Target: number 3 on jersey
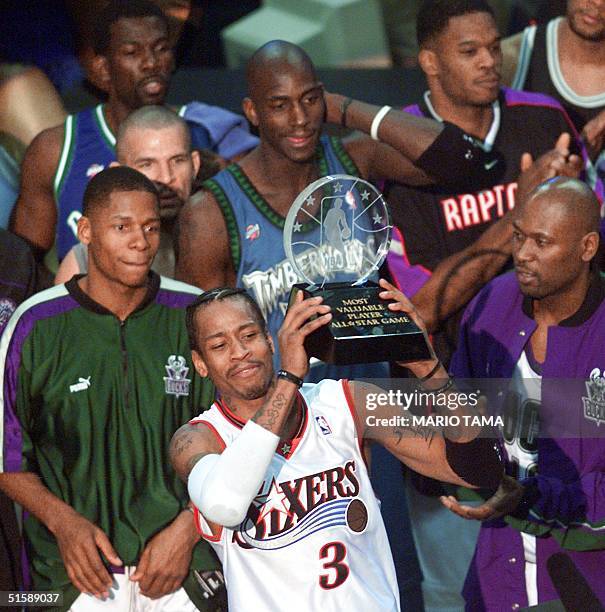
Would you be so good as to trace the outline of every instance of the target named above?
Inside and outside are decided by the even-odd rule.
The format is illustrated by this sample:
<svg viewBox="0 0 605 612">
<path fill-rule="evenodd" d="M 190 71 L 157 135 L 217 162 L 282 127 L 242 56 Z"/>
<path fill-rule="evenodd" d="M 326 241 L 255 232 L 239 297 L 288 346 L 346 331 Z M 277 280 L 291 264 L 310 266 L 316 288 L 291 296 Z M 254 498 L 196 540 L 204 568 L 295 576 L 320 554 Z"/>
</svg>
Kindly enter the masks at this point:
<svg viewBox="0 0 605 612">
<path fill-rule="evenodd" d="M 343 562 L 346 556 L 347 551 L 345 545 L 340 542 L 331 542 L 326 544 L 320 549 L 319 556 L 320 560 L 326 559 L 322 567 L 326 570 L 333 570 L 335 571 L 319 575 L 319 584 L 324 589 L 332 589 L 336 588 L 345 582 L 349 575 L 349 566 Z"/>
</svg>

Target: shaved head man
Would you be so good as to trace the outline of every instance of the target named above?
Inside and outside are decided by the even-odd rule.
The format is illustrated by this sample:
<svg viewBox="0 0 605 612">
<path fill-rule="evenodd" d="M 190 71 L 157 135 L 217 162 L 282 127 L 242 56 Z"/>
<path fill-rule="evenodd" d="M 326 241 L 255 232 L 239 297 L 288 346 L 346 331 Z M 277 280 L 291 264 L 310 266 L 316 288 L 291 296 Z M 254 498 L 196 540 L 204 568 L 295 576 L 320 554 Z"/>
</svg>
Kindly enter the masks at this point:
<svg viewBox="0 0 605 612">
<path fill-rule="evenodd" d="M 586 184 L 577 180 L 558 178 L 541 185 L 533 192 L 522 213 L 513 223 L 513 257 L 518 281 L 522 292 L 537 301 L 533 309 L 566 313 L 575 308 L 583 301 L 589 282 L 589 265 L 596 252 L 599 242 L 600 207 L 596 196 Z"/>
<path fill-rule="evenodd" d="M 146 106 L 132 113 L 120 126 L 116 148 L 118 163 L 137 169 L 155 183 L 160 195 L 160 213 L 163 221 L 174 220 L 191 193 L 193 182 L 200 166 L 200 155 L 198 151 L 192 151 L 190 131 L 185 121 L 174 112 L 165 107 L 155 106 Z"/>
<path fill-rule="evenodd" d="M 173 277 L 175 264 L 174 245 L 174 233 L 177 216 L 185 202 L 189 199 L 195 179 L 200 167 L 200 152 L 191 149 L 191 137 L 188 125 L 182 118 L 169 108 L 162 106 L 145 106 L 132 113 L 120 126 L 116 147 L 118 163 L 138 170 L 154 183 L 159 193 L 161 226 L 160 239 L 160 247 L 153 264 L 154 271 L 166 276 Z M 87 272 L 87 259 L 86 248 L 81 244 L 77 244 L 66 256 L 61 264 L 55 279 L 55 284 L 60 284 L 69 280 L 74 274 Z"/>
<path fill-rule="evenodd" d="M 452 360 L 451 373 L 464 378 L 509 379 L 505 400 L 503 446 L 507 463 L 507 473 L 515 476 L 524 487 L 524 496 L 505 521 L 486 505 L 470 509 L 448 498 L 443 502 L 460 516 L 485 520 L 463 592 L 468 610 L 518 609 L 533 606 L 564 597 L 553 570 L 564 552 L 585 578 L 588 587 L 577 591 L 573 609 L 597 609 L 589 603 L 593 596 L 605 601 L 602 569 L 605 557 L 599 529 L 605 519 L 605 507 L 602 484 L 605 473 L 605 449 L 599 427 L 604 421 L 600 391 L 605 383 L 605 282 L 592 263 L 599 244 L 599 203 L 593 192 L 579 180 L 558 178 L 539 185 L 514 220 L 512 245 L 515 271 L 497 278 L 483 289 L 464 313 L 458 349 Z"/>
</svg>

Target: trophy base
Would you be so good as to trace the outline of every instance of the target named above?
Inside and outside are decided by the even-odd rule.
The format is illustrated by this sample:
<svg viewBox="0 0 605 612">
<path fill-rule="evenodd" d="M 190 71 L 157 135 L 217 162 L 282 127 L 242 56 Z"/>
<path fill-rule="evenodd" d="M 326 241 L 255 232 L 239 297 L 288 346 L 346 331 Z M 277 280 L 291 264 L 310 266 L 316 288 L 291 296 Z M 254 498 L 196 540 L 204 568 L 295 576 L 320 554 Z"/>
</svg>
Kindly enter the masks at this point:
<svg viewBox="0 0 605 612">
<path fill-rule="evenodd" d="M 331 307 L 333 316 L 331 321 L 308 336 L 305 341 L 305 348 L 309 357 L 315 357 L 328 364 L 343 365 L 389 361 L 416 361 L 430 358 L 431 353 L 424 334 L 410 317 L 401 312 L 394 312 L 388 309 L 387 302 L 378 296 L 382 290 L 375 282 L 367 282 L 363 285 L 355 286 L 345 283 L 331 283 L 318 288 L 299 283 L 292 287 L 289 303 L 291 304 L 298 292 L 302 291 L 305 298 L 323 296 L 323 302 Z"/>
</svg>

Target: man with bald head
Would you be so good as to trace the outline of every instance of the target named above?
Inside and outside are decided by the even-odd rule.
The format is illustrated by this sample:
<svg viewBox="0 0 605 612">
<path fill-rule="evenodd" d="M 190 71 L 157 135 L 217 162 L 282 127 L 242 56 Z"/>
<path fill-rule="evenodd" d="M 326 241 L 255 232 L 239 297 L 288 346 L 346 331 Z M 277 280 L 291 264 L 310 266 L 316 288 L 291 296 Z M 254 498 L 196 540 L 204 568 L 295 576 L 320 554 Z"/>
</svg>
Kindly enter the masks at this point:
<svg viewBox="0 0 605 612">
<path fill-rule="evenodd" d="M 258 49 L 247 64 L 248 96 L 242 104 L 248 121 L 258 129 L 260 144 L 237 164 L 233 164 L 205 183 L 205 188 L 185 205 L 181 212 L 176 277 L 206 290 L 222 286 L 235 286 L 247 289 L 257 302 L 268 322 L 268 328 L 275 342 L 287 307 L 291 286 L 301 280 L 286 257 L 283 245 L 283 230 L 286 216 L 298 194 L 312 182 L 323 176 L 338 174 L 354 175 L 373 180 L 390 179 L 413 184 L 426 184 L 431 176 L 440 181 L 494 181 L 490 174 L 499 172 L 501 164 L 480 157 L 486 153 L 457 128 L 389 109 L 377 107 L 325 92 L 308 55 L 298 46 L 282 41 L 272 41 Z M 384 487 L 374 479 L 373 484 L 382 500 L 383 513 L 396 558 L 399 582 L 403 589 L 420 574 L 414 559 L 414 567 L 402 556 L 414 554 L 411 535 L 400 536 L 406 517 L 399 464 L 386 451 L 383 456 L 374 455 L 375 477 L 383 478 Z M 383 378 L 389 374 L 385 364 L 359 365 L 345 369 L 315 364 L 310 371 L 310 380 L 329 378 Z M 372 138 L 361 134 L 342 140 L 321 135 L 324 120 L 372 134 Z M 273 361 L 278 367 L 279 357 L 277 349 Z M 305 208 L 312 215 L 317 209 Z M 410 604 L 410 609 L 419 609 L 418 605 Z"/>
<path fill-rule="evenodd" d="M 512 250 L 515 269 L 488 284 L 469 305 L 463 317 L 459 345 L 451 364 L 452 375 L 463 378 L 501 378 L 510 380 L 505 401 L 503 445 L 508 463 L 507 471 L 525 487 L 522 502 L 502 517 L 487 503 L 477 508 L 462 506 L 452 498 L 443 498 L 444 504 L 463 517 L 485 520 L 464 589 L 467 610 L 518 609 L 555 599 L 570 587 L 550 578 L 560 574 L 561 556 L 552 556 L 565 551 L 601 600 L 605 600 L 602 568 L 605 561 L 605 539 L 602 534 L 605 516 L 605 445 L 599 436 L 605 413 L 602 389 L 605 383 L 605 281 L 592 264 L 599 244 L 599 202 L 587 185 L 575 179 L 556 178 L 536 187 L 514 221 Z M 595 609 L 580 600 L 574 609 Z"/>
<path fill-rule="evenodd" d="M 116 147 L 118 164 L 131 167 L 139 171 L 155 183 L 160 199 L 160 213 L 161 223 L 160 246 L 152 267 L 155 272 L 168 277 L 174 277 L 175 258 L 174 251 L 174 234 L 177 217 L 183 205 L 189 198 L 200 167 L 200 152 L 192 149 L 190 130 L 184 119 L 166 106 L 145 106 L 135 111 L 124 120 L 118 132 Z M 55 279 L 55 285 L 68 281 L 74 274 L 87 272 L 87 251 L 85 245 L 77 244 L 67 255 L 62 262 Z"/>
<path fill-rule="evenodd" d="M 300 47 L 283 41 L 272 41 L 260 48 L 251 58 L 247 66 L 248 96 L 243 103 L 244 114 L 258 130 L 261 143 L 237 164 L 233 164 L 205 183 L 205 189 L 182 209 L 176 277 L 207 290 L 224 285 L 244 287 L 252 293 L 267 318 L 271 333 L 275 336 L 282 322 L 291 286 L 296 281 L 296 273 L 285 257 L 282 234 L 286 215 L 297 195 L 314 180 L 326 175 L 351 174 L 374 180 L 391 179 L 414 184 L 425 184 L 432 181 L 428 175 L 439 181 L 480 181 L 498 170 L 498 163 L 478 163 L 485 152 L 457 128 L 392 110 L 388 107 L 379 108 L 324 91 L 310 59 Z M 371 133 L 373 138 L 359 134 L 343 140 L 321 136 L 324 120 Z"/>
</svg>

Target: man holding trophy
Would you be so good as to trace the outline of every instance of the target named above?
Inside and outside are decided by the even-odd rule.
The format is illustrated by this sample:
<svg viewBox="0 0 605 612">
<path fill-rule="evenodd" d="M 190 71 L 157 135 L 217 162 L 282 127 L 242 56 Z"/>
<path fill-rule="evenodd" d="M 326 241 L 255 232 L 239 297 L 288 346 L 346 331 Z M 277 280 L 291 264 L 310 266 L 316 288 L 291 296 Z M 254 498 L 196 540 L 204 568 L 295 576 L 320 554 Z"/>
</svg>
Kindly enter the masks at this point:
<svg viewBox="0 0 605 612">
<path fill-rule="evenodd" d="M 244 113 L 259 132 L 260 144 L 237 164 L 233 164 L 205 184 L 205 188 L 183 207 L 180 215 L 176 277 L 207 290 L 221 286 L 245 287 L 254 297 L 268 322 L 268 329 L 274 340 L 284 319 L 292 286 L 302 280 L 286 256 L 283 236 L 286 216 L 298 194 L 321 177 L 344 174 L 379 180 L 385 178 L 422 185 L 432 180 L 477 183 L 493 181 L 502 166 L 457 127 L 411 116 L 387 107 L 381 108 L 325 92 L 306 53 L 295 45 L 281 41 L 274 41 L 262 46 L 252 57 L 247 66 L 248 97 L 244 102 Z M 373 484 L 381 498 L 396 559 L 396 567 L 403 592 L 415 578 L 420 579 L 411 537 L 406 532 L 405 500 L 400 465 L 380 447 L 375 447 L 380 455 L 373 458 L 378 467 Z M 328 376 L 353 378 L 388 376 L 388 369 L 362 359 L 363 365 L 348 366 L 347 373 L 330 371 L 320 365 L 312 368 L 310 379 L 320 380 Z M 321 136 L 324 120 L 366 132 L 344 140 Z M 321 204 L 318 198 L 307 211 L 313 215 Z M 280 364 L 276 353 L 274 367 Z M 415 608 L 417 595 L 411 595 Z"/>
<path fill-rule="evenodd" d="M 221 397 L 211 409 L 178 430 L 171 444 L 171 462 L 181 477 L 187 480 L 199 531 L 213 545 L 225 568 L 230 610 L 268 609 L 277 610 L 294 609 L 302 602 L 305 610 L 399 610 L 399 596 L 393 563 L 379 507 L 370 484 L 362 450 L 364 438 L 373 437 L 401 461 L 424 474 L 464 486 L 499 489 L 490 502 L 498 513 L 508 509 L 498 507 L 500 499 L 510 500 L 509 481 L 503 474 L 499 453 L 492 440 L 480 438 L 478 427 L 444 427 L 442 432 L 414 426 L 371 427 L 366 413 L 376 408 L 367 400 L 381 390 L 368 383 L 326 380 L 316 384 L 302 384 L 309 365 L 304 341 L 335 319 L 331 309 L 320 296 L 303 299 L 303 291 L 298 292 L 279 332 L 280 368 L 276 375 L 273 368 L 273 342 L 257 303 L 242 289 L 220 288 L 201 295 L 187 310 L 187 323 L 194 365 L 199 373 L 212 379 Z M 455 395 L 454 382 L 431 352 L 429 358 L 406 363 L 423 390 L 434 397 Z M 426 339 L 425 326 L 408 300 L 388 282 L 380 280 L 379 297 L 391 315 L 413 319 Z M 381 407 L 376 415 L 391 415 L 392 407 Z M 456 406 L 458 416 L 468 410 Z"/>
<path fill-rule="evenodd" d="M 205 189 L 183 208 L 180 219 L 179 252 L 176 271 L 178 278 L 207 290 L 220 286 L 239 286 L 250 290 L 265 315 L 274 338 L 282 323 L 291 287 L 298 280 L 285 256 L 282 235 L 286 216 L 298 194 L 313 181 L 328 175 L 347 174 L 373 180 L 391 179 L 418 185 L 436 181 L 453 183 L 478 182 L 499 172 L 499 164 L 473 140 L 456 127 L 414 117 L 388 107 L 381 108 L 325 92 L 306 53 L 294 44 L 274 40 L 260 48 L 249 61 L 247 71 L 249 97 L 244 100 L 244 111 L 249 121 L 259 130 L 260 144 L 237 164 L 233 164 L 205 184 Z M 366 132 L 344 140 L 321 136 L 324 120 Z"/>
</svg>

